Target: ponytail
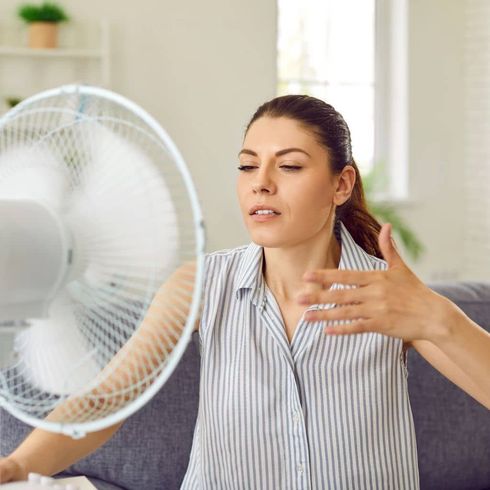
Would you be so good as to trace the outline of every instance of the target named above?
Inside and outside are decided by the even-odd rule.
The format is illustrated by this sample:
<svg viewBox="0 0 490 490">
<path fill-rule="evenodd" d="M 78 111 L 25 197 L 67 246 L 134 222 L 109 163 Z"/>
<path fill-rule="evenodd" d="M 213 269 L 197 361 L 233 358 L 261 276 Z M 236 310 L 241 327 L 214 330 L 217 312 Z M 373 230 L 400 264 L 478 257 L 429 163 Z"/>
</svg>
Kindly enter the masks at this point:
<svg viewBox="0 0 490 490">
<path fill-rule="evenodd" d="M 379 248 L 378 237 L 381 227 L 380 223 L 371 215 L 367 208 L 363 187 L 359 171 L 356 163 L 353 159 L 349 164 L 355 169 L 356 177 L 355 184 L 350 199 L 340 206 L 336 208 L 336 219 L 342 221 L 356 243 L 362 247 L 367 253 L 382 259 L 383 257 Z"/>
</svg>

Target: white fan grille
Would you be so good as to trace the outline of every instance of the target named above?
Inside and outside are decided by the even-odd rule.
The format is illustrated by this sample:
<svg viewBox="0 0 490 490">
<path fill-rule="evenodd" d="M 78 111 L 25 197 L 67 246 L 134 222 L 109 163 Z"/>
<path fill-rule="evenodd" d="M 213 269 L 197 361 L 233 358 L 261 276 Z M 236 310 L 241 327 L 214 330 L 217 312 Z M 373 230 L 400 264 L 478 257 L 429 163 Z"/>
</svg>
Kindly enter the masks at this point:
<svg viewBox="0 0 490 490">
<path fill-rule="evenodd" d="M 180 155 L 166 134 L 149 115 L 124 98 L 100 89 L 70 86 L 45 93 L 26 101 L 0 121 L 0 198 L 36 199 L 57 212 L 69 230 L 74 246 L 70 254 L 71 266 L 66 284 L 51 304 L 50 318 L 29 320 L 31 326 L 19 335 L 16 342 L 18 354 L 15 363 L 0 372 L 0 402 L 15 415 L 32 424 L 72 434 L 99 429 L 123 418 L 141 406 L 163 383 L 175 366 L 189 339 L 199 306 L 204 242 L 202 218 L 191 181 Z"/>
</svg>

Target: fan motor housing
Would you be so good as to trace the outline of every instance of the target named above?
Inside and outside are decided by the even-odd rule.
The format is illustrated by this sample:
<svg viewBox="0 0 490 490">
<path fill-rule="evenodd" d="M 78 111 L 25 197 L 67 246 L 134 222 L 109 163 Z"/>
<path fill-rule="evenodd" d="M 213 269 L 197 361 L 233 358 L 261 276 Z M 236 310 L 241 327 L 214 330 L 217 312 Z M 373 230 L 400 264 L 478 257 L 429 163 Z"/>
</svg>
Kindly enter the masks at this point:
<svg viewBox="0 0 490 490">
<path fill-rule="evenodd" d="M 67 270 L 70 251 L 66 231 L 54 212 L 40 202 L 24 199 L 0 199 L 0 322 L 5 323 L 34 318 L 47 318 L 50 302 L 61 285 Z"/>
</svg>

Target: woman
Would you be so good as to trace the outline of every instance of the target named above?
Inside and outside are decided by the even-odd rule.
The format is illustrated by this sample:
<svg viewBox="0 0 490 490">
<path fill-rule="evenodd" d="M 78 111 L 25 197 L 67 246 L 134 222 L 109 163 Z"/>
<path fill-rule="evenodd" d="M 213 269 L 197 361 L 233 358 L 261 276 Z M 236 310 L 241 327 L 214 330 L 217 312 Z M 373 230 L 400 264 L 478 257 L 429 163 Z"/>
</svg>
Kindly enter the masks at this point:
<svg viewBox="0 0 490 490">
<path fill-rule="evenodd" d="M 243 216 L 253 242 L 248 246 L 207 254 L 203 308 L 199 324 L 202 347 L 200 407 L 189 465 L 182 488 L 257 488 L 274 489 L 297 488 L 415 488 L 419 487 L 416 444 L 406 382 L 405 350 L 412 345 L 456 384 L 489 407 L 488 364 L 489 335 L 447 300 L 427 289 L 404 265 L 389 240 L 389 226 L 382 227 L 367 213 L 359 173 L 351 155 L 350 132 L 343 118 L 330 105 L 309 96 L 283 96 L 261 105 L 247 126 L 240 161 L 237 191 Z M 37 430 L 7 459 L 0 461 L 0 480 L 18 479 L 30 470 L 52 475 L 95 449 L 116 431 L 120 424 L 76 442 Z M 324 320 L 332 320 L 331 329 L 324 332 Z M 327 335 L 333 333 L 362 333 L 362 335 Z M 305 271 L 316 271 L 312 278 L 304 277 Z M 49 461 L 36 455 L 50 455 Z"/>
<path fill-rule="evenodd" d="M 277 98 L 261 106 L 248 124 L 241 152 L 237 192 L 243 217 L 253 243 L 247 247 L 209 254 L 205 288 L 209 299 L 201 317 L 202 361 L 200 407 L 189 468 L 182 488 L 362 488 L 369 485 L 380 488 L 418 488 L 418 474 L 416 445 L 402 356 L 404 340 L 372 333 L 360 336 L 336 337 L 323 335 L 322 322 L 311 322 L 304 317 L 305 305 L 298 304 L 297 296 L 303 287 L 303 274 L 310 269 L 332 269 L 381 270 L 385 268 L 377 242 L 380 226 L 366 209 L 359 173 L 352 157 L 349 129 L 340 114 L 320 100 L 305 96 L 286 96 Z"/>
<path fill-rule="evenodd" d="M 183 485 L 183 489 L 216 488 L 333 488 L 337 489 L 372 488 L 414 489 L 419 487 L 416 442 L 407 388 L 405 353 L 411 342 L 470 393 L 490 407 L 488 378 L 490 335 L 465 317 L 452 303 L 428 289 L 407 270 L 395 275 L 402 266 L 390 244 L 388 225 L 377 240 L 381 227 L 366 209 L 360 177 L 352 155 L 349 129 L 340 114 L 322 101 L 308 96 L 283 96 L 261 105 L 248 124 L 241 152 L 237 192 L 243 217 L 253 243 L 248 246 L 208 255 L 205 290 L 207 299 L 199 327 L 202 345 L 200 405 L 189 466 Z M 433 340 L 449 346 L 462 362 L 469 352 L 477 356 L 473 371 L 463 372 L 424 343 Z M 445 334 L 451 323 L 470 324 L 461 348 Z M 304 272 L 320 269 L 311 279 L 323 287 L 302 295 Z M 362 335 L 324 335 L 322 320 L 335 320 L 328 332 L 363 333 Z M 341 290 L 339 283 L 363 286 Z M 363 319 L 340 327 L 337 321 Z M 390 263 L 383 262 L 381 245 Z M 334 304 L 349 304 L 341 308 L 328 308 Z"/>
</svg>

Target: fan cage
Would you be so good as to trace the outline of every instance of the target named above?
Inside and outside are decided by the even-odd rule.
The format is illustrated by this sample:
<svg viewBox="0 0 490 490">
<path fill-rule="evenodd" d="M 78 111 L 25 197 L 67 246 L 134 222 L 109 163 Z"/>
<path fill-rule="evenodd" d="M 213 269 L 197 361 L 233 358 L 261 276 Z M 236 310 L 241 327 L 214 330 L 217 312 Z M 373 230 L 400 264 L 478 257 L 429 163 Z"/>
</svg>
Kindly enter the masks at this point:
<svg viewBox="0 0 490 490">
<path fill-rule="evenodd" d="M 22 364 L 16 364 L 0 372 L 0 405 L 20 420 L 43 429 L 76 437 L 108 427 L 128 417 L 151 399 L 173 372 L 189 342 L 200 307 L 203 278 L 205 235 L 202 215 L 193 183 L 182 156 L 168 135 L 154 118 L 136 104 L 118 94 L 96 87 L 70 85 L 40 93 L 20 103 L 0 120 L 0 156 L 20 141 L 40 152 L 45 148 L 57 151 L 57 158 L 65 163 L 66 178 L 70 183 L 70 192 L 75 192 L 80 186 L 79 171 L 90 152 L 88 148 L 80 148 L 80 141 L 89 142 L 90 138 L 77 138 L 84 131 L 88 131 L 96 123 L 137 146 L 154 165 L 166 184 L 175 210 L 179 244 L 178 257 L 175 264 L 165 270 L 153 270 L 145 263 L 133 264 L 133 270 L 124 263 L 124 257 L 114 258 L 112 264 L 106 256 L 102 265 L 110 268 L 111 283 L 107 281 L 94 292 L 83 280 L 68 283 L 67 290 L 74 299 L 73 310 L 78 326 L 83 324 L 93 340 L 87 353 L 94 356 L 102 370 L 95 383 L 69 396 L 50 393 L 37 387 L 24 378 Z M 179 272 L 171 290 L 160 289 L 179 266 Z M 140 339 L 132 334 L 143 325 L 148 328 L 146 337 Z M 95 335 L 98 320 L 106 324 L 106 335 Z M 0 167 L 0 182 L 15 170 Z M 164 320 L 157 315 L 165 310 L 168 330 L 157 327 Z M 119 372 L 118 385 L 107 383 Z M 122 183 L 115 174 L 113 185 L 116 189 Z M 86 236 L 82 239 L 89 249 L 92 237 Z M 49 416 L 56 407 L 58 411 L 56 417 Z M 89 318 L 94 323 L 93 327 L 87 326 Z M 118 279 L 116 271 L 124 271 Z M 126 346 L 132 338 L 131 350 Z M 87 218 L 94 222 L 96 215 Z M 94 261 L 93 248 L 90 259 Z M 78 164 L 70 167 L 70 161 Z M 143 193 L 148 187 L 142 186 Z"/>
</svg>

